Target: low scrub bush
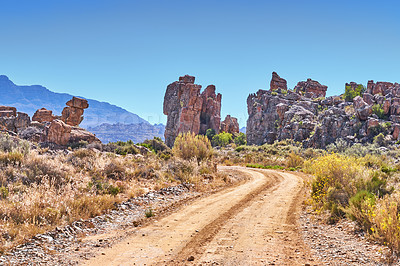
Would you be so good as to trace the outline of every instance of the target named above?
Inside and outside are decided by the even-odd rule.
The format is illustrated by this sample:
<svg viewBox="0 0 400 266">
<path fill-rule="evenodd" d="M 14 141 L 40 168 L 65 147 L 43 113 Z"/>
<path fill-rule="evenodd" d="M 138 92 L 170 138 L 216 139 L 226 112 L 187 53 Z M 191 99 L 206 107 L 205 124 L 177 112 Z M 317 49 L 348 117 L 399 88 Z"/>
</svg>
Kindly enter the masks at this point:
<svg viewBox="0 0 400 266">
<path fill-rule="evenodd" d="M 286 163 L 287 168 L 296 168 L 294 169 L 301 168 L 303 166 L 304 160 L 301 156 L 293 152 L 291 152 L 288 156 Z"/>
<path fill-rule="evenodd" d="M 246 167 L 252 168 L 269 169 L 281 170 L 285 169 L 285 168 L 279 165 L 268 165 L 252 164 L 247 164 Z"/>
<path fill-rule="evenodd" d="M 234 136 L 234 143 L 237 145 L 246 145 L 247 143 L 246 134 L 245 134 L 241 132 L 235 135 Z"/>
<path fill-rule="evenodd" d="M 193 133 L 187 132 L 189 133 L 179 134 L 175 141 L 172 152 L 176 157 L 186 160 L 196 159 L 199 163 L 202 161 L 211 159 L 213 152 L 209 139 L 205 136 L 201 135 L 197 135 L 197 136 Z"/>
</svg>

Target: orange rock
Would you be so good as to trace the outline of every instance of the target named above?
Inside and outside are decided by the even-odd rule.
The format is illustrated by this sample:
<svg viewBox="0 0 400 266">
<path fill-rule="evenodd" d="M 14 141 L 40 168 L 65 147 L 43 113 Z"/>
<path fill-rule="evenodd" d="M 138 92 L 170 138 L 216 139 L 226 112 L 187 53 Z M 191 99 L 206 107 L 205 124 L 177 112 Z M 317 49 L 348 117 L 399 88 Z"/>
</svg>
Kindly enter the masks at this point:
<svg viewBox="0 0 400 266">
<path fill-rule="evenodd" d="M 55 118 L 55 116 L 53 115 L 51 110 L 47 110 L 46 108 L 41 108 L 36 111 L 32 118 L 32 121 L 36 121 L 41 123 L 44 122 L 50 122 L 54 120 Z"/>
<path fill-rule="evenodd" d="M 225 132 L 233 134 L 235 133 L 239 133 L 239 125 L 237 119 L 238 118 L 232 117 L 229 115 L 227 115 L 224 121 L 221 122 L 221 127 L 220 132 Z"/>
</svg>

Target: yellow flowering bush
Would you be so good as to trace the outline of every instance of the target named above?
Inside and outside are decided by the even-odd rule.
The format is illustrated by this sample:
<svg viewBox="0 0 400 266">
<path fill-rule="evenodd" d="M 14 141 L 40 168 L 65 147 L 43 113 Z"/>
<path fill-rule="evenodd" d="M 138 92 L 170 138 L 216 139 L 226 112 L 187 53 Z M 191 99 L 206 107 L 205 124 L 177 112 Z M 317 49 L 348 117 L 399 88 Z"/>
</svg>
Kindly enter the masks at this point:
<svg viewBox="0 0 400 266">
<path fill-rule="evenodd" d="M 314 179 L 312 183 L 312 198 L 315 203 L 317 208 L 323 208 L 329 196 L 334 196 L 333 194 L 339 194 L 343 197 L 347 197 L 347 199 L 341 200 L 347 202 L 351 195 L 355 194 L 357 189 L 355 185 L 356 181 L 360 178 L 360 174 L 365 170 L 355 158 L 331 153 L 333 154 L 327 154 L 318 158 L 309 160 L 305 162 L 303 168 L 305 172 L 314 175 Z"/>
</svg>

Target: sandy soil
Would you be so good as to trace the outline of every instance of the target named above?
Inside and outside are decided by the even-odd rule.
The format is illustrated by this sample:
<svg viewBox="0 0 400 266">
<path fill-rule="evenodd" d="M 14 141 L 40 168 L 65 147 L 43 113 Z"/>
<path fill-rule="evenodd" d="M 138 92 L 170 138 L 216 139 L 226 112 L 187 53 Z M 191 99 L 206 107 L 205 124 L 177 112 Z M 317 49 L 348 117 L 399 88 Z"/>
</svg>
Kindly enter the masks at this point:
<svg viewBox="0 0 400 266">
<path fill-rule="evenodd" d="M 294 174 L 270 170 L 254 170 L 238 167 L 225 167 L 226 170 L 238 170 L 247 175 L 251 175 L 251 179 L 245 183 L 194 201 L 176 212 L 162 218 L 158 221 L 138 229 L 131 235 L 124 240 L 108 248 L 101 250 L 97 256 L 84 263 L 88 265 L 240 265 L 310 265 L 319 263 L 312 256 L 307 246 L 303 242 L 297 225 L 298 215 L 301 207 L 304 187 L 302 178 Z"/>
</svg>

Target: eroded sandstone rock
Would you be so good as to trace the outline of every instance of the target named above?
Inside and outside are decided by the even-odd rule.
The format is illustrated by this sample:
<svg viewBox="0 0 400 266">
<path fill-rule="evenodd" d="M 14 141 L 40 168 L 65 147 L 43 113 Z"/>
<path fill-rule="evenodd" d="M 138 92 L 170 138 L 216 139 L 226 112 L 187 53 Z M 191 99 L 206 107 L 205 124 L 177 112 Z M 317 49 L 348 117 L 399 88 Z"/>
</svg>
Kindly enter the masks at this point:
<svg viewBox="0 0 400 266">
<path fill-rule="evenodd" d="M 4 106 L 0 106 L 0 130 L 7 131 L 15 133 L 17 133 L 23 130 L 28 127 L 30 123 L 30 119 L 28 115 L 19 111 L 18 113 L 15 107 Z"/>
<path fill-rule="evenodd" d="M 16 108 L 14 107 L 4 106 L 0 106 L 0 117 L 10 117 L 14 116 L 15 118 L 16 114 Z"/>
<path fill-rule="evenodd" d="M 356 113 L 359 119 L 364 121 L 365 120 L 369 119 L 368 118 L 372 113 L 372 107 L 365 102 L 360 96 L 356 96 L 353 100 L 353 104 L 356 111 Z"/>
<path fill-rule="evenodd" d="M 221 111 L 221 102 L 222 96 L 220 93 L 216 94 L 215 91 L 216 89 L 214 85 L 210 85 L 201 93 L 202 101 L 202 107 L 200 117 L 200 127 L 199 134 L 206 134 L 207 129 L 212 129 L 218 134 L 219 132 L 221 119 L 220 115 Z"/>
<path fill-rule="evenodd" d="M 232 117 L 229 115 L 227 115 L 225 119 L 221 123 L 221 127 L 219 131 L 221 132 L 225 132 L 233 134 L 238 133 L 239 133 L 239 125 L 237 119 L 238 118 Z"/>
<path fill-rule="evenodd" d="M 74 98 L 72 99 L 66 103 L 67 107 L 64 108 L 62 112 L 61 120 L 65 122 L 67 124 L 73 126 L 77 126 L 83 121 L 83 117 L 84 109 L 88 108 L 89 106 L 88 101 L 85 99 L 80 98 L 76 97 L 72 97 Z"/>
<path fill-rule="evenodd" d="M 71 135 L 71 131 L 72 127 L 66 124 L 61 120 L 56 119 L 52 121 L 48 127 L 46 128 L 45 133 L 42 137 L 41 141 L 44 142 L 49 142 L 64 146 L 66 146 L 68 143 Z"/>
<path fill-rule="evenodd" d="M 272 73 L 272 78 L 270 84 L 270 90 L 274 91 L 279 89 L 283 90 L 287 90 L 287 81 L 279 76 L 276 72 L 275 72 Z"/>
<path fill-rule="evenodd" d="M 201 85 L 194 84 L 195 80 L 195 77 L 186 75 L 187 76 L 180 77 L 179 80 L 168 85 L 164 98 L 163 111 L 166 116 L 167 114 L 167 124 L 165 130 L 165 141 L 168 146 L 172 147 L 178 134 L 188 132 L 193 132 L 196 134 L 205 134 L 208 129 L 213 129 L 218 134 L 220 127 L 221 94 L 216 94 L 214 85 L 208 86 L 200 95 Z"/>
<path fill-rule="evenodd" d="M 37 142 L 53 143 L 62 146 L 77 143 L 80 141 L 86 141 L 89 143 L 100 142 L 98 138 L 93 134 L 81 128 L 77 127 L 82 120 L 82 116 L 85 108 L 88 108 L 87 100 L 73 97 L 73 99 L 67 102 L 68 107 L 64 108 L 62 117 L 58 117 L 53 115 L 52 111 L 43 108 L 36 111 L 31 122 L 30 118 L 27 114 L 19 112 L 18 113 L 14 107 L 0 107 L 0 130 L 4 130 L 15 133 L 18 133 L 21 138 Z"/>
<path fill-rule="evenodd" d="M 47 110 L 46 108 L 40 108 L 42 109 L 38 109 L 34 114 L 32 118 L 32 121 L 36 121 L 41 123 L 44 122 L 49 122 L 53 121 L 56 117 L 53 114 L 51 110 Z"/>
<path fill-rule="evenodd" d="M 326 92 L 328 87 L 324 85 L 322 85 L 317 81 L 311 79 L 307 79 L 307 81 L 302 81 L 297 84 L 294 89 L 294 91 L 298 93 L 303 94 L 308 98 L 315 98 L 324 97 L 326 96 Z"/>
</svg>

